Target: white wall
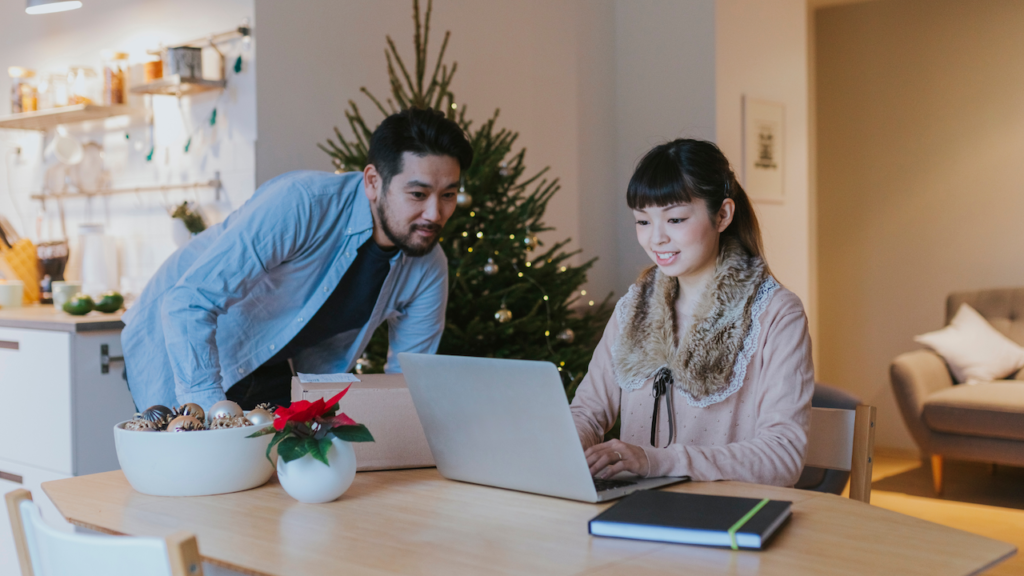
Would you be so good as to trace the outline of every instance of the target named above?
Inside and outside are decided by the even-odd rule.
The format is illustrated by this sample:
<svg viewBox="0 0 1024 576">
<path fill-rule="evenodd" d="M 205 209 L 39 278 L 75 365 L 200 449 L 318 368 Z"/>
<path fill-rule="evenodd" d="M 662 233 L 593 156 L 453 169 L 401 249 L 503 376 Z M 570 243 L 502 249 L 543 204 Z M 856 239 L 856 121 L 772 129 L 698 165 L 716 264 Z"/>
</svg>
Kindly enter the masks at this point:
<svg viewBox="0 0 1024 576">
<path fill-rule="evenodd" d="M 894 0 L 822 9 L 817 12 L 817 37 L 821 338 L 821 377 L 852 391 L 879 408 L 877 446 L 914 449 L 894 401 L 888 375 L 888 364 L 899 354 L 919 347 L 911 337 L 944 326 L 945 299 L 949 292 L 1024 285 L 1024 201 L 1020 170 L 1024 153 L 1024 4 L 1018 1 Z"/>
<path fill-rule="evenodd" d="M 813 323 L 815 304 L 812 297 L 810 216 L 809 212 L 807 7 L 804 0 L 775 0 L 771 2 L 752 0 L 717 0 L 715 13 L 716 101 L 716 141 L 730 161 L 742 183 L 742 100 L 744 96 L 782 103 L 784 107 L 784 200 L 781 204 L 754 202 L 754 208 L 762 228 L 768 262 L 779 281 L 801 298 Z"/>
<path fill-rule="evenodd" d="M 614 201 L 617 208 L 616 230 L 618 237 L 618 275 L 616 291 L 621 296 L 642 270 L 653 264 L 637 242 L 633 217 L 625 204 L 625 190 L 637 162 L 651 147 L 676 138 L 687 137 L 713 140 L 715 136 L 715 2 L 709 1 L 680 2 L 661 0 L 623 1 L 616 2 L 615 68 L 616 74 L 616 188 Z"/>
<path fill-rule="evenodd" d="M 79 222 L 101 222 L 121 243 L 123 291 L 136 293 L 173 249 L 167 207 L 185 200 L 198 200 L 213 212 L 226 213 L 248 198 L 254 189 L 256 124 L 255 105 L 255 42 L 248 46 L 239 41 L 221 47 L 231 61 L 241 53 L 245 62 L 241 75 L 228 71 L 228 90 L 181 99 L 181 109 L 174 97 L 154 97 L 153 161 L 146 161 L 151 138 L 144 116 L 115 118 L 102 123 L 68 126 L 69 132 L 82 140 L 102 143 L 113 188 L 207 181 L 219 172 L 225 188 L 224 202 L 215 205 L 213 191 L 153 193 L 92 200 L 70 199 L 65 202 L 67 232 L 74 240 Z M 253 16 L 253 0 L 224 0 L 213 3 L 196 0 L 150 0 L 146 1 L 88 0 L 82 9 L 59 14 L 31 16 L 24 13 L 24 2 L 8 2 L 0 5 L 0 66 L 21 65 L 43 72 L 64 70 L 70 65 L 100 66 L 100 50 L 107 48 L 129 51 L 132 62 L 142 62 L 146 50 L 235 28 L 244 18 Z M 50 201 L 44 206 L 28 197 L 43 188 L 45 167 L 40 156 L 44 140 L 40 133 L 8 130 L 0 132 L 0 146 L 4 159 L 0 171 L 0 209 L 22 233 L 36 241 L 56 239 L 62 235 L 56 202 Z M 8 113 L 9 78 L 0 74 L 0 114 Z M 208 125 L 214 106 L 218 112 L 216 126 Z M 143 97 L 132 96 L 132 103 L 144 107 Z M 193 139 L 188 154 L 183 149 L 190 135 Z M 16 156 L 10 146 L 21 146 L 22 153 Z"/>
<path fill-rule="evenodd" d="M 527 166 L 535 170 L 548 164 L 564 186 L 549 205 L 545 221 L 556 229 L 542 238 L 551 241 L 570 236 L 584 252 L 579 260 L 599 256 L 587 289 L 598 298 L 612 290 L 621 295 L 649 260 L 636 243 L 631 218 L 624 202 L 625 188 L 636 161 L 650 146 L 683 135 L 714 139 L 715 108 L 714 83 L 714 2 L 580 0 L 483 3 L 470 0 L 446 0 L 435 3 L 432 34 L 434 55 L 445 30 L 453 31 L 448 56 L 460 65 L 452 90 L 479 123 L 500 107 L 499 124 L 520 133 L 519 143 L 528 149 Z M 298 168 L 331 169 L 328 157 L 314 145 L 331 135 L 331 125 L 344 126 L 343 110 L 353 98 L 369 118 L 380 119 L 358 91 L 362 85 L 379 95 L 387 94 L 383 36 L 390 34 L 404 54 L 411 54 L 411 13 L 409 0 L 285 3 L 256 0 L 261 52 L 258 104 L 261 138 L 257 146 L 257 180 L 261 182 L 281 172 Z"/>
</svg>

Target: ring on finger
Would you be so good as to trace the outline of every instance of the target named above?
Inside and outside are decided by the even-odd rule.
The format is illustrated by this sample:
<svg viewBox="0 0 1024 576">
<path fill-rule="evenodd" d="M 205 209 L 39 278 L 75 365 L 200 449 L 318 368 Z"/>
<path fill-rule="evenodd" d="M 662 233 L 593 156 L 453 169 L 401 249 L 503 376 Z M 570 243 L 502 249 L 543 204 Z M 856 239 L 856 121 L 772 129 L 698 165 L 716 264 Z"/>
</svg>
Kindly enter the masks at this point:
<svg viewBox="0 0 1024 576">
<path fill-rule="evenodd" d="M 624 459 L 621 454 L 617 451 L 614 451 L 614 452 L 618 458 L 619 459 L 615 462 L 619 462 L 623 460 Z"/>
</svg>

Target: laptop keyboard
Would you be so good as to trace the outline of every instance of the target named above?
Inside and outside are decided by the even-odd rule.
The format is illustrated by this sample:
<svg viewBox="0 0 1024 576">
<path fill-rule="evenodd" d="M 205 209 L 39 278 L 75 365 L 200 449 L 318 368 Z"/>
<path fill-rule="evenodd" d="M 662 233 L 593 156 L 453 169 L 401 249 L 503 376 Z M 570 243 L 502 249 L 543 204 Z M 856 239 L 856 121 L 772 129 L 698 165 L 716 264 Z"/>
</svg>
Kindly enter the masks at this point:
<svg viewBox="0 0 1024 576">
<path fill-rule="evenodd" d="M 632 481 L 605 479 L 593 478 L 595 489 L 599 492 L 625 487 L 637 484 L 637 482 Z"/>
</svg>

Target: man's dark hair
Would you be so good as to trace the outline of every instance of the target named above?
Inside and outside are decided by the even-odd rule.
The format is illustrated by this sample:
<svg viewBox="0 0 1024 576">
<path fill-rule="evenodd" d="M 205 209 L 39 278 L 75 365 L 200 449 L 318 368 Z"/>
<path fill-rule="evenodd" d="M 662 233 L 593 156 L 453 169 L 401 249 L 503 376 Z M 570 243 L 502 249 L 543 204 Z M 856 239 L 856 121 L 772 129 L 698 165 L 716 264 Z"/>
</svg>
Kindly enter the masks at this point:
<svg viewBox="0 0 1024 576">
<path fill-rule="evenodd" d="M 411 108 L 387 117 L 371 135 L 367 163 L 374 165 L 382 180 L 382 192 L 386 192 L 392 178 L 403 171 L 402 157 L 403 153 L 410 152 L 418 156 L 434 155 L 449 156 L 457 160 L 463 173 L 469 168 L 473 157 L 473 150 L 460 127 L 437 110 Z"/>
</svg>

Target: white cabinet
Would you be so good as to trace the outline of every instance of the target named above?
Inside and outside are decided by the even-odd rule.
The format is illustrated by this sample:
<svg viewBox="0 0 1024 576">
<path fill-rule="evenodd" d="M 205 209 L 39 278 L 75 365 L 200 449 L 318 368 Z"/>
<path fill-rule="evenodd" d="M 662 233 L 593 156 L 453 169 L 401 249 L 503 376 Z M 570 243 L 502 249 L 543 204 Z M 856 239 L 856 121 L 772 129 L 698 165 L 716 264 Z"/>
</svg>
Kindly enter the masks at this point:
<svg viewBox="0 0 1024 576">
<path fill-rule="evenodd" d="M 111 329 L 109 319 L 98 330 L 90 329 L 100 325 L 57 316 L 55 321 L 38 322 L 44 329 L 0 326 L 0 495 L 19 488 L 29 489 L 48 523 L 66 530 L 72 530 L 39 487 L 45 481 L 119 469 L 112 432 L 114 424 L 133 417 L 135 408 L 122 374 L 123 362 L 109 362 L 105 374 L 101 353 L 105 345 L 108 357 L 121 357 L 120 329 Z M 0 576 L 19 574 L 13 547 L 10 524 L 4 517 L 0 523 Z M 42 314 L 37 309 L 25 313 Z"/>
<path fill-rule="evenodd" d="M 112 429 L 115 424 L 133 417 L 135 408 L 123 376 L 121 362 L 108 363 L 107 373 L 103 373 L 102 350 L 105 345 L 109 357 L 121 357 L 120 330 L 73 332 L 0 327 L 0 406 L 5 410 L 0 422 L 0 460 L 14 462 L 65 475 L 79 475 L 118 469 Z"/>
<path fill-rule="evenodd" d="M 0 406 L 4 407 L 4 415 L 0 419 L 0 459 L 29 465 L 67 475 L 73 474 L 71 432 L 72 428 L 70 343 L 73 335 L 69 332 L 0 328 Z"/>
</svg>

